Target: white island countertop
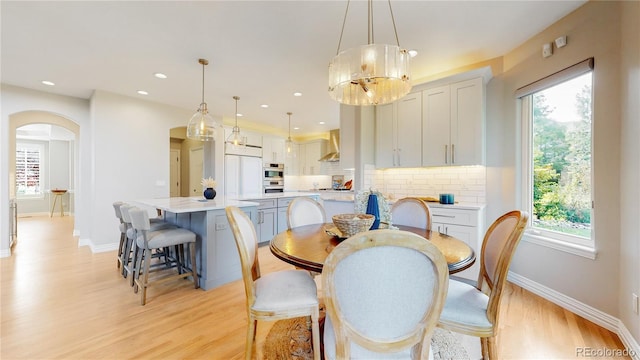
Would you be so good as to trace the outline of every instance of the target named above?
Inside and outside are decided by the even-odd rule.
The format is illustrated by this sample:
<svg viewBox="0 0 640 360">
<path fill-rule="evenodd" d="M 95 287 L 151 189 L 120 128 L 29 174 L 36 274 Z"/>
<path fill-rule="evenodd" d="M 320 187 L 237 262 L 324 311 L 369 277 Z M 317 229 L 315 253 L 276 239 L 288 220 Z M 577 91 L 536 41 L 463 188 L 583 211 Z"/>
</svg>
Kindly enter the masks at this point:
<svg viewBox="0 0 640 360">
<path fill-rule="evenodd" d="M 265 199 L 284 198 L 296 197 L 311 196 L 320 196 L 319 192 L 309 192 L 289 191 L 278 193 L 261 193 L 249 194 L 236 198 L 240 201 L 245 201 Z"/>
<path fill-rule="evenodd" d="M 228 206 L 235 206 L 240 208 L 254 206 L 258 206 L 258 203 L 247 201 L 241 201 L 227 198 L 223 196 L 218 196 L 212 200 L 207 200 L 201 197 L 177 197 L 165 198 L 147 199 L 135 200 L 134 202 L 153 207 L 172 213 L 184 213 L 224 209 Z"/>
</svg>

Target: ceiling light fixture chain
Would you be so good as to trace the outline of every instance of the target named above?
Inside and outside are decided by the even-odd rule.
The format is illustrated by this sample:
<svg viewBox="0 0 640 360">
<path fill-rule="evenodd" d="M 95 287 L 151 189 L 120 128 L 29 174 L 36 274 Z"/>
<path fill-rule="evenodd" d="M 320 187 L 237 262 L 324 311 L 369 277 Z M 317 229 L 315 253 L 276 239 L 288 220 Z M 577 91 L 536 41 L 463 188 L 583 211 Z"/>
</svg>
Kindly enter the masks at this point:
<svg viewBox="0 0 640 360">
<path fill-rule="evenodd" d="M 202 65 L 202 97 L 201 102 L 195 114 L 190 119 L 187 126 L 187 138 L 202 141 L 214 141 L 217 134 L 217 129 L 219 126 L 209 113 L 204 97 L 205 87 L 205 66 L 208 65 L 208 60 L 199 58 L 198 63 Z"/>
</svg>

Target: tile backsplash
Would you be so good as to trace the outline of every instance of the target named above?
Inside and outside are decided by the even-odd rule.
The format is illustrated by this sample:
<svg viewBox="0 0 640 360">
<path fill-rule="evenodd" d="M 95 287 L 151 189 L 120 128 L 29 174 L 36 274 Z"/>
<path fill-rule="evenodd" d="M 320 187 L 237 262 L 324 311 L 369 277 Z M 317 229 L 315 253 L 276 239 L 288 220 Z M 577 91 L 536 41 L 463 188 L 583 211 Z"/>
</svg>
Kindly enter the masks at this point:
<svg viewBox="0 0 640 360">
<path fill-rule="evenodd" d="M 394 198 L 400 198 L 408 196 L 430 196 L 438 198 L 439 193 L 450 193 L 454 194 L 456 202 L 482 204 L 486 202 L 486 168 L 482 166 L 463 166 L 419 168 L 377 169 L 372 165 L 365 165 L 364 172 L 364 188 L 376 189 L 384 194 L 388 194 Z"/>
</svg>

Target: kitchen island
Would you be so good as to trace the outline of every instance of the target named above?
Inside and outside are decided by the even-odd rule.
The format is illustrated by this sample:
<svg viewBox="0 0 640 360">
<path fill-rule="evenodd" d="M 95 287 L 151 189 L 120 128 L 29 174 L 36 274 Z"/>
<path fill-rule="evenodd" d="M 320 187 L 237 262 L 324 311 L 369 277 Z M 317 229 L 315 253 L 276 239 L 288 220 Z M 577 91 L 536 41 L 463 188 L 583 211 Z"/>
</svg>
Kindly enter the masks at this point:
<svg viewBox="0 0 640 360">
<path fill-rule="evenodd" d="M 234 237 L 229 225 L 225 211 L 226 206 L 237 206 L 247 213 L 255 224 L 257 220 L 257 207 L 260 203 L 225 198 L 224 196 L 218 196 L 212 200 L 206 200 L 200 197 L 180 197 L 137 200 L 133 202 L 147 207 L 151 207 L 162 210 L 166 221 L 192 231 L 197 235 L 196 245 L 197 271 L 200 277 L 200 286 L 205 290 L 209 290 L 225 284 L 242 278 L 240 260 Z"/>
</svg>

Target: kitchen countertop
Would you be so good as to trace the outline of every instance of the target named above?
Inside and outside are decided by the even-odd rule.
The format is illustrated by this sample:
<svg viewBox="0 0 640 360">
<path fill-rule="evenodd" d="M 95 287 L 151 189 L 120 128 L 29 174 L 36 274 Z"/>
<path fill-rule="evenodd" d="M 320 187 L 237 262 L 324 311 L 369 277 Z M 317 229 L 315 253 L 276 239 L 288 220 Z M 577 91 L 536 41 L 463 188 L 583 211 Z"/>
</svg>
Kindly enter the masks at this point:
<svg viewBox="0 0 640 360">
<path fill-rule="evenodd" d="M 169 212 L 174 213 L 185 213 L 203 211 L 224 209 L 228 206 L 236 206 L 240 208 L 254 206 L 258 206 L 258 203 L 225 198 L 224 196 L 218 196 L 212 200 L 207 200 L 200 197 L 176 197 L 166 198 L 146 199 L 136 200 L 133 202 L 148 206 L 149 206 Z"/>
<path fill-rule="evenodd" d="M 250 194 L 239 197 L 237 200 L 241 201 L 266 199 L 281 198 L 295 197 L 308 196 L 320 196 L 319 192 L 309 192 L 289 191 L 279 193 L 262 193 Z"/>
</svg>

